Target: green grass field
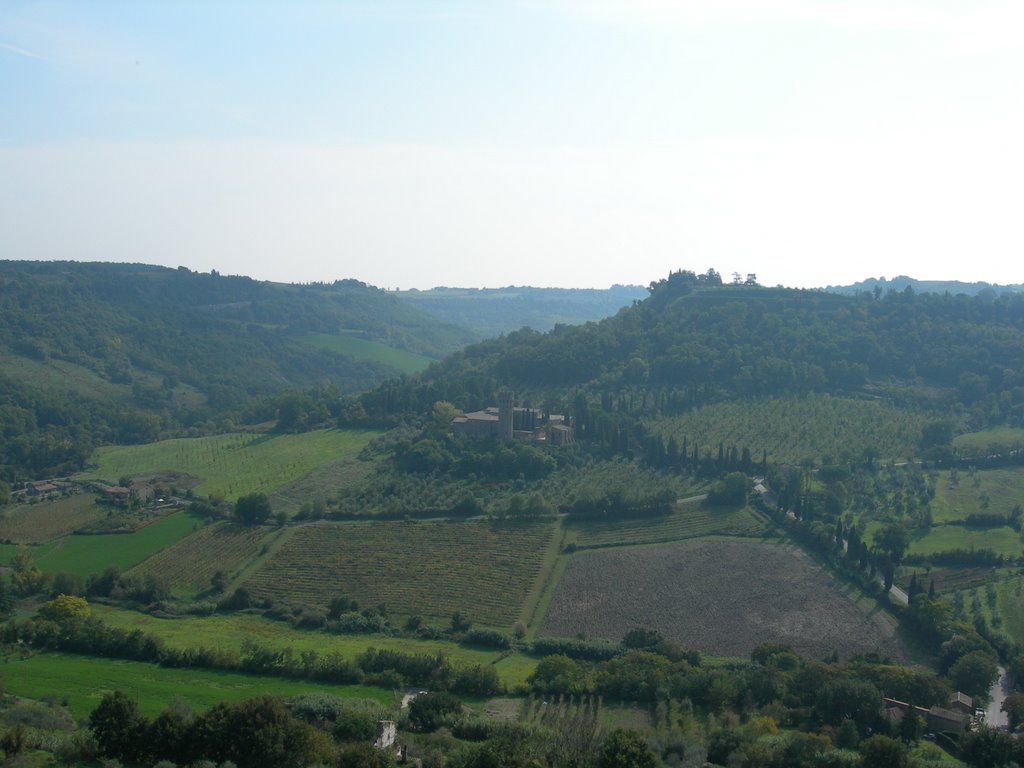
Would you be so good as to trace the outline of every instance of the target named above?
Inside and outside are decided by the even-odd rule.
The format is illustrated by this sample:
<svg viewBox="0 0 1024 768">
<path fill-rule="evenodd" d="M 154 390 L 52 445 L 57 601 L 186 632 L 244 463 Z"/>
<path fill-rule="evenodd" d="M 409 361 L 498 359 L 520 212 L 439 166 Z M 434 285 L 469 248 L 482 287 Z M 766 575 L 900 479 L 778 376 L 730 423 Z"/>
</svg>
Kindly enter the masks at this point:
<svg viewBox="0 0 1024 768">
<path fill-rule="evenodd" d="M 997 587 L 997 605 L 1002 624 L 1002 630 L 1013 640 L 1018 643 L 1024 642 L 1024 577 L 1019 575 L 1012 579 L 1001 582 Z"/>
<path fill-rule="evenodd" d="M 72 362 L 51 357 L 45 361 L 39 361 L 20 356 L 0 355 L 0 365 L 6 375 L 44 391 L 70 392 L 76 396 L 99 400 L 129 403 L 133 402 L 133 389 L 131 385 L 114 383 L 90 369 Z M 180 383 L 172 390 L 173 404 L 196 408 L 205 401 L 205 396 L 190 386 Z M 133 373 L 134 380 L 152 387 L 162 387 L 162 377 L 136 369 Z"/>
<path fill-rule="evenodd" d="M 173 697 L 180 696 L 195 710 L 202 711 L 220 701 L 238 701 L 262 695 L 290 696 L 318 692 L 349 698 L 371 699 L 387 705 L 394 703 L 394 692 L 374 687 L 354 685 L 337 685 L 216 671 L 162 668 L 154 664 L 57 653 L 42 653 L 23 660 L 13 656 L 0 667 L 6 693 L 37 699 L 53 694 L 59 699 L 67 695 L 72 714 L 76 717 L 86 717 L 98 704 L 105 693 L 120 690 L 138 699 L 142 713 L 152 717 L 166 707 Z"/>
<path fill-rule="evenodd" d="M 1008 526 L 988 529 L 972 529 L 954 525 L 938 525 L 931 528 L 925 534 L 912 536 L 909 550 L 911 554 L 927 555 L 936 552 L 957 549 L 991 549 L 1002 556 L 1019 558 L 1023 552 L 1020 534 Z"/>
<path fill-rule="evenodd" d="M 411 639 L 380 635 L 335 635 L 316 630 L 298 630 L 285 623 L 250 614 L 236 614 L 170 619 L 161 619 L 137 612 L 121 610 L 106 605 L 93 605 L 93 613 L 111 626 L 132 630 L 138 629 L 161 638 L 172 648 L 192 647 L 201 642 L 204 646 L 238 651 L 245 640 L 251 640 L 265 646 L 277 649 L 292 647 L 296 653 L 306 650 L 314 650 L 321 654 L 337 651 L 347 658 L 354 658 L 370 647 L 421 654 L 445 654 L 456 667 L 493 663 L 501 681 L 510 688 L 523 683 L 536 666 L 537 660 L 517 653 L 502 659 L 499 651 L 468 648 L 448 641 Z"/>
<path fill-rule="evenodd" d="M 177 594 L 194 595 L 210 587 L 213 574 L 222 570 L 231 578 L 249 561 L 258 555 L 264 540 L 279 534 L 280 529 L 263 526 L 246 527 L 224 522 L 203 527 L 153 555 L 131 570 L 131 575 L 140 577 L 153 576 L 167 584 Z"/>
<path fill-rule="evenodd" d="M 272 493 L 275 489 L 304 477 L 326 462 L 357 455 L 378 432 L 367 430 L 321 430 L 300 434 L 268 435 L 233 433 L 209 437 L 172 439 L 139 446 L 119 446 L 99 449 L 93 456 L 96 468 L 83 473 L 83 477 L 115 480 L 120 477 L 151 474 L 164 471 L 175 471 L 203 478 L 203 482 L 194 490 L 201 495 L 221 495 L 230 500 L 255 492 Z"/>
<path fill-rule="evenodd" d="M 621 545 L 661 543 L 713 535 L 726 535 L 752 537 L 764 535 L 767 530 L 765 523 L 748 508 L 716 510 L 698 503 L 681 504 L 679 509 L 669 516 L 627 521 L 565 525 L 571 536 L 575 536 L 575 542 L 579 548 L 601 547 Z"/>
<path fill-rule="evenodd" d="M 90 493 L 77 493 L 70 496 L 29 504 L 20 504 L 5 508 L 0 515 L 0 538 L 19 543 L 39 543 L 46 542 L 106 517 L 111 508 L 96 504 L 95 497 Z"/>
<path fill-rule="evenodd" d="M 130 568 L 189 534 L 197 523 L 196 519 L 185 512 L 176 512 L 133 533 L 125 534 L 79 535 L 67 536 L 36 552 L 36 561 L 40 569 L 53 573 L 65 572 L 86 576 L 92 573 L 101 573 L 108 565 L 115 565 L 123 571 Z"/>
<path fill-rule="evenodd" d="M 714 404 L 698 408 L 679 416 L 659 420 L 649 426 L 667 440 L 671 435 L 681 442 L 685 435 L 691 448 L 695 441 L 705 449 L 714 449 L 720 443 L 740 449 L 749 448 L 755 461 L 759 461 L 765 449 L 770 462 L 796 464 L 809 457 L 820 463 L 827 457 L 836 462 L 860 461 L 869 448 L 878 460 L 902 460 L 917 453 L 923 427 L 927 420 L 923 415 L 901 410 L 880 401 L 845 398 L 826 395 L 810 395 L 802 398 L 771 398 Z"/>
<path fill-rule="evenodd" d="M 312 346 L 337 352 L 356 359 L 378 362 L 393 368 L 402 373 L 415 373 L 426 369 L 434 360 L 428 357 L 389 346 L 380 342 L 373 341 L 342 333 L 337 335 L 321 334 L 310 334 L 303 338 L 304 342 Z"/>
<path fill-rule="evenodd" d="M 953 447 L 962 456 L 969 457 L 1003 453 L 1009 450 L 1018 449 L 1024 446 L 1024 428 L 1018 428 L 1006 426 L 1001 426 L 977 432 L 968 433 L 955 437 L 953 441 Z"/>
<path fill-rule="evenodd" d="M 132 389 L 130 385 L 113 383 L 87 368 L 65 360 L 50 358 L 45 361 L 39 361 L 20 356 L 0 355 L 0 360 L 4 373 L 14 379 L 31 385 L 45 391 L 50 390 L 74 392 L 81 396 L 100 400 L 127 401 L 131 399 Z"/>
<path fill-rule="evenodd" d="M 949 472 L 942 472 L 936 485 L 936 498 L 932 501 L 933 521 L 938 522 L 956 519 L 964 519 L 968 514 L 985 512 L 995 514 L 1008 515 L 1016 505 L 1024 506 L 1024 468 L 998 469 L 956 472 L 955 481 Z M 983 507 L 987 498 L 988 508 Z"/>
<path fill-rule="evenodd" d="M 401 616 L 416 615 L 446 624 L 456 610 L 477 624 L 508 630 L 516 620 L 528 617 L 526 601 L 540 574 L 555 527 L 552 523 L 506 524 L 473 521 L 469 522 L 432 522 L 320 523 L 297 527 L 246 583 L 254 596 L 324 607 L 332 597 L 343 594 L 366 605 L 385 604 L 391 613 Z"/>
</svg>

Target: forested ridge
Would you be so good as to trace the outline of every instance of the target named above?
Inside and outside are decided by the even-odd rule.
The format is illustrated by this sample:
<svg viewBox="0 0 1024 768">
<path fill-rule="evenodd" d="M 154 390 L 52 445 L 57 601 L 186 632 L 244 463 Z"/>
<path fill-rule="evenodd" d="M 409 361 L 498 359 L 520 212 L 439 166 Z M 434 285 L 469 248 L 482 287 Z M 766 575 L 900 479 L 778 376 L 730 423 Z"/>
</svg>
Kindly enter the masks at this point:
<svg viewBox="0 0 1024 768">
<path fill-rule="evenodd" d="M 525 286 L 511 286 L 499 288 L 457 288 L 439 287 L 424 291 L 414 289 L 398 293 L 400 299 L 442 320 L 469 329 L 477 340 L 497 336 L 526 327 L 545 332 L 558 324 L 578 324 L 607 317 L 647 295 L 641 286 L 614 285 L 607 289 L 549 288 Z"/>
<path fill-rule="evenodd" d="M 363 409 L 376 418 L 409 409 L 424 411 L 436 400 L 447 400 L 466 410 L 490 403 L 496 388 L 503 384 L 554 407 L 571 408 L 567 393 L 584 394 L 590 401 L 626 398 L 629 410 L 652 414 L 677 413 L 703 403 L 766 396 L 827 392 L 889 398 L 967 417 L 978 427 L 993 423 L 1024 424 L 1024 297 L 1019 295 L 983 296 L 920 294 L 909 291 L 843 296 L 826 292 L 723 283 L 717 273 L 697 274 L 683 270 L 651 284 L 649 297 L 605 320 L 578 326 L 559 326 L 546 334 L 525 330 L 470 346 L 419 376 L 388 383 L 361 398 Z"/>
<path fill-rule="evenodd" d="M 305 335 L 351 333 L 398 348 L 438 357 L 464 344 L 470 335 L 403 304 L 383 291 L 350 279 L 330 284 L 288 285 L 146 265 L 5 261 L 0 266 L 0 477 L 63 472 L 78 466 L 95 445 L 111 442 L 143 442 L 186 428 L 214 429 L 227 418 L 241 421 L 254 415 L 246 409 L 277 392 L 326 385 L 340 393 L 360 392 L 398 373 L 375 360 L 360 360 L 302 342 Z"/>
</svg>

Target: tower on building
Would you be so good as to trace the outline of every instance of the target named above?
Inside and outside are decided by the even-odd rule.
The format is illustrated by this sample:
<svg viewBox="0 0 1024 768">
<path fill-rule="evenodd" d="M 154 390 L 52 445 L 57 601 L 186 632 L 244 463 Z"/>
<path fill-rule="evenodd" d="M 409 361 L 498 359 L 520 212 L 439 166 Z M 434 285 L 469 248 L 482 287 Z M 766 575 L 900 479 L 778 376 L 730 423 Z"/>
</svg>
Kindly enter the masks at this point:
<svg viewBox="0 0 1024 768">
<path fill-rule="evenodd" d="M 497 394 L 498 404 L 499 434 L 502 439 L 509 440 L 513 439 L 514 407 L 514 401 L 513 392 L 503 387 Z"/>
</svg>

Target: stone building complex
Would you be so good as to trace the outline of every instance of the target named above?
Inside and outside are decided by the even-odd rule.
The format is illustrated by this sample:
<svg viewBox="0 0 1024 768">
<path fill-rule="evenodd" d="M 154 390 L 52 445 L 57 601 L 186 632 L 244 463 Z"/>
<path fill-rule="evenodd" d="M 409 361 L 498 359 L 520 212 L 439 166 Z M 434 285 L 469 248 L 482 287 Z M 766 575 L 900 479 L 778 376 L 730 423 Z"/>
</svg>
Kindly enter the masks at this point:
<svg viewBox="0 0 1024 768">
<path fill-rule="evenodd" d="M 573 441 L 573 429 L 564 415 L 547 413 L 539 409 L 515 407 L 513 395 L 508 389 L 498 392 L 498 406 L 458 416 L 453 419 L 451 426 L 453 434 L 459 436 L 542 442 L 559 446 L 570 445 Z"/>
</svg>

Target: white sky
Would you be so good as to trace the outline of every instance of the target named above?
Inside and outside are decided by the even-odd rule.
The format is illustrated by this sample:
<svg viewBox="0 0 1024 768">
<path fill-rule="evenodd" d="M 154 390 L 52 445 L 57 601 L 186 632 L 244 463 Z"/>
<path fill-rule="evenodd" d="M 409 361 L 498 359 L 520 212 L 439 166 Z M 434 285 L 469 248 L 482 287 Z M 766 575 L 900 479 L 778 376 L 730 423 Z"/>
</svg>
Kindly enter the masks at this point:
<svg viewBox="0 0 1024 768">
<path fill-rule="evenodd" d="M 764 285 L 816 286 L 848 283 L 872 276 L 1021 283 L 1024 248 L 1024 3 L 1001 0 L 704 0 L 565 0 L 548 2 L 150 3 L 43 3 L 14 1 L 0 6 L 0 258 L 135 261 L 295 282 L 354 277 L 382 287 L 645 284 L 677 269 L 755 272 Z"/>
</svg>

